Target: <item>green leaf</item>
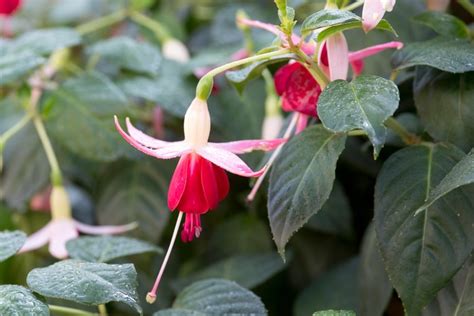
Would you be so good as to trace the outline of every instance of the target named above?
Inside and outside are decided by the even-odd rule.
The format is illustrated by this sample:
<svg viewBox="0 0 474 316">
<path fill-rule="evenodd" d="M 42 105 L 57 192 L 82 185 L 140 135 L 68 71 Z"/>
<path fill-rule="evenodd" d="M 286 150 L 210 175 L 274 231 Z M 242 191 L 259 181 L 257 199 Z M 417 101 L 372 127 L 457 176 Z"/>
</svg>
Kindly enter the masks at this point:
<svg viewBox="0 0 474 316">
<path fill-rule="evenodd" d="M 344 310 L 337 310 L 339 311 L 333 310 L 327 310 L 325 311 L 320 311 L 313 313 L 313 316 L 356 316 L 356 313 L 352 311 Z"/>
<path fill-rule="evenodd" d="M 101 224 L 118 225 L 137 221 L 140 228 L 129 233 L 142 239 L 157 241 L 160 237 L 168 222 L 170 212 L 167 206 L 168 172 L 157 168 L 163 166 L 152 159 L 146 159 L 135 163 L 124 166 L 122 165 L 120 169 L 111 170 L 111 175 L 106 178 L 101 186 L 104 190 L 100 192 L 97 207 L 98 219 Z"/>
<path fill-rule="evenodd" d="M 352 211 L 347 197 L 340 182 L 335 181 L 333 187 L 332 191 L 328 199 L 319 212 L 311 217 L 307 223 L 306 227 L 322 232 L 339 236 L 349 240 L 354 237 L 354 232 L 352 226 Z"/>
<path fill-rule="evenodd" d="M 266 315 L 267 313 L 264 306 L 259 297 L 236 283 L 231 281 L 220 279 L 206 279 L 208 280 L 199 281 L 187 287 L 179 294 L 173 304 L 173 308 L 189 310 L 190 311 L 203 313 L 207 315 L 241 314 L 250 315 Z"/>
<path fill-rule="evenodd" d="M 395 53 L 392 62 L 395 68 L 400 69 L 422 65 L 433 67 L 447 72 L 458 73 L 468 72 L 474 70 L 474 45 L 470 41 L 449 37 L 438 37 L 428 41 L 407 44 L 403 49 Z"/>
<path fill-rule="evenodd" d="M 93 112 L 94 105 L 86 102 L 76 96 L 75 91 L 70 91 L 64 88 L 56 89 L 52 94 L 54 103 L 48 114 L 45 121 L 47 129 L 51 136 L 73 153 L 88 159 L 100 161 L 109 161 L 114 160 L 122 156 L 127 152 L 131 152 L 131 148 L 120 136 L 118 132 L 114 128 L 112 115 L 105 118 L 100 118 Z"/>
<path fill-rule="evenodd" d="M 208 314 L 196 311 L 189 310 L 176 308 L 177 309 L 169 309 L 161 310 L 153 314 L 153 316 L 207 316 Z"/>
<path fill-rule="evenodd" d="M 188 107 L 195 95 L 195 83 L 185 77 L 184 66 L 178 63 L 169 60 L 161 64 L 158 75 L 152 79 L 141 77 L 130 78 L 121 80 L 118 84 L 125 93 L 132 97 L 139 97 L 158 104 L 168 112 L 178 117 L 183 117 Z"/>
<path fill-rule="evenodd" d="M 397 86 L 391 81 L 377 76 L 371 76 L 363 75 L 350 82 L 339 80 L 331 82 L 321 94 L 318 101 L 318 105 L 317 109 L 319 117 L 325 127 L 335 132 L 347 132 L 354 129 L 361 129 L 366 132 L 374 148 L 374 156 L 377 157 L 385 141 L 386 135 L 386 129 L 383 124 L 385 120 L 393 114 L 397 108 L 399 103 L 399 94 Z"/>
<path fill-rule="evenodd" d="M 32 270 L 27 277 L 27 284 L 33 291 L 47 297 L 63 299 L 72 301 L 83 304 L 94 305 L 104 304 L 110 302 L 123 302 L 141 313 L 141 309 L 138 299 L 136 289 L 138 284 L 136 279 L 137 275 L 133 264 L 117 264 L 93 263 L 83 262 L 75 260 L 65 260 L 44 268 L 37 268 Z"/>
<path fill-rule="evenodd" d="M 286 54 L 259 61 L 251 64 L 241 69 L 233 71 L 227 71 L 225 74 L 226 78 L 230 81 L 239 92 L 242 93 L 246 85 L 252 80 L 259 76 L 265 68 L 266 69 L 269 65 L 282 62 L 287 62 L 289 59 L 294 58 L 294 54 Z"/>
<path fill-rule="evenodd" d="M 88 109 L 95 114 L 111 117 L 112 115 L 122 113 L 127 109 L 128 101 L 125 95 L 109 78 L 102 74 L 97 72 L 89 72 L 68 80 L 63 84 L 63 88 L 65 89 L 83 102 L 91 105 Z"/>
<path fill-rule="evenodd" d="M 431 191 L 428 199 L 419 210 L 420 211 L 433 204 L 437 200 L 452 191 L 462 186 L 469 185 L 474 183 L 474 148 L 470 153 L 457 163 L 433 190 Z"/>
<path fill-rule="evenodd" d="M 46 316 L 50 315 L 49 311 L 48 306 L 36 298 L 30 290 L 21 286 L 15 285 L 0 285 L 0 315 L 25 315 Z"/>
<path fill-rule="evenodd" d="M 368 316 L 378 316 L 382 315 L 390 300 L 393 290 L 384 266 L 378 245 L 374 223 L 372 222 L 368 227 L 365 233 L 361 248 L 361 256 L 358 274 L 358 281 L 360 295 L 359 300 L 359 310 L 361 315 Z"/>
<path fill-rule="evenodd" d="M 9 49 L 10 52 L 15 53 L 24 51 L 28 51 L 40 55 L 46 55 L 60 49 L 77 45 L 81 43 L 81 36 L 75 30 L 68 28 L 54 28 L 50 29 L 43 29 L 31 31 L 23 34 L 14 41 Z"/>
<path fill-rule="evenodd" d="M 66 246 L 69 256 L 73 259 L 78 259 L 91 262 L 107 262 L 119 258 L 149 252 L 153 252 L 157 253 L 162 251 L 161 249 L 149 243 L 139 240 L 126 237 L 98 236 L 96 237 L 82 237 L 71 240 L 67 242 Z"/>
<path fill-rule="evenodd" d="M 474 72 L 456 75 L 444 73 L 431 69 L 423 74 L 421 68 L 417 72 L 415 86 L 415 103 L 417 111 L 426 130 L 434 139 L 444 141 L 450 142 L 458 146 L 467 151 L 474 147 L 474 111 Z"/>
<path fill-rule="evenodd" d="M 474 187 L 465 186 L 437 200 L 422 214 L 414 216 L 415 212 L 424 202 L 432 190 L 463 157 L 464 153 L 452 145 L 444 144 L 428 144 L 412 146 L 399 151 L 390 157 L 385 163 L 377 179 L 375 190 L 375 221 L 377 236 L 387 272 L 393 285 L 401 298 L 408 315 L 418 315 L 424 306 L 429 303 L 439 290 L 445 286 L 462 265 L 473 249 L 474 239 L 472 232 L 474 221 Z"/>
<path fill-rule="evenodd" d="M 362 29 L 362 21 L 355 21 L 353 22 L 349 22 L 342 24 L 330 26 L 326 28 L 317 34 L 317 42 L 322 42 L 333 34 L 353 29 Z M 389 22 L 383 19 L 376 25 L 375 29 L 389 32 L 397 36 L 398 36 L 396 32 L 393 28 Z"/>
<path fill-rule="evenodd" d="M 42 57 L 35 54 L 30 51 L 24 51 L 19 53 L 8 53 L 0 55 L 0 85 L 12 82 L 13 81 L 28 73 L 39 66 L 43 64 L 46 60 Z"/>
<path fill-rule="evenodd" d="M 175 282 L 175 288 L 180 289 L 194 282 L 205 279 L 212 278 L 220 278 L 234 281 L 246 288 L 254 288 L 267 280 L 277 273 L 281 271 L 285 266 L 278 254 L 270 252 L 257 254 L 238 255 L 228 258 L 215 263 L 187 277 L 179 279 Z"/>
<path fill-rule="evenodd" d="M 440 35 L 447 36 L 453 36 L 458 38 L 462 38 L 469 39 L 469 30 L 465 23 L 461 20 L 454 16 L 446 13 L 434 11 L 428 11 L 414 17 L 413 20 L 430 28 Z"/>
<path fill-rule="evenodd" d="M 97 55 L 99 56 L 108 62 L 121 68 L 141 73 L 153 75 L 157 74 L 161 61 L 161 56 L 159 50 L 150 44 L 145 42 L 139 42 L 130 38 L 121 36 L 105 40 L 94 45 L 87 50 L 90 55 Z"/>
<path fill-rule="evenodd" d="M 268 212 L 272 233 L 279 252 L 284 257 L 284 247 L 292 235 L 308 221 L 310 217 L 317 213 L 322 207 L 330 195 L 335 177 L 336 162 L 345 145 L 346 135 L 335 134 L 318 125 L 306 129 L 287 143 L 273 166 L 270 178 L 268 205 Z"/>
<path fill-rule="evenodd" d="M 352 22 L 361 22 L 362 20 L 359 16 L 349 11 L 345 10 L 329 9 L 324 9 L 326 10 L 321 10 L 309 16 L 304 20 L 301 28 L 301 32 L 303 35 L 320 28 L 324 28 L 337 25 L 346 24 Z"/>
<path fill-rule="evenodd" d="M 449 284 L 438 293 L 436 299 L 431 302 L 425 309 L 422 314 L 425 316 L 442 316 L 446 315 L 465 316 L 474 315 L 474 261 L 471 256 L 462 269 L 457 273 Z"/>
<path fill-rule="evenodd" d="M 21 231 L 0 231 L 0 262 L 1 262 L 12 256 L 18 252 L 21 247 L 22 247 L 26 240 L 26 234 Z"/>
<path fill-rule="evenodd" d="M 307 288 L 305 288 L 297 298 L 294 307 L 294 316 L 303 316 L 310 315 L 316 310 L 325 310 L 332 309 L 337 310 L 341 309 L 346 310 L 356 310 L 358 301 L 357 292 L 357 273 L 359 262 L 358 258 L 353 258 L 348 261 L 335 267 L 323 274 L 312 282 Z"/>
</svg>

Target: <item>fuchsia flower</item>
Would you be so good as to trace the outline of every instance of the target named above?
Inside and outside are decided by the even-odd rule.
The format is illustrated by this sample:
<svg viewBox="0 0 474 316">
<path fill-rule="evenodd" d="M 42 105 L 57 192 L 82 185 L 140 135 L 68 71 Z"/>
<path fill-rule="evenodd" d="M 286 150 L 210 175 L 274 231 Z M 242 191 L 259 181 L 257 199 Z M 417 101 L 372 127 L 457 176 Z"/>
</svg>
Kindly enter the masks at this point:
<svg viewBox="0 0 474 316">
<path fill-rule="evenodd" d="M 395 4 L 396 0 L 365 0 L 363 8 L 362 16 L 363 20 L 363 28 L 366 33 L 376 27 L 383 17 L 386 12 L 391 12 Z"/>
<path fill-rule="evenodd" d="M 224 143 L 214 143 L 208 142 L 211 125 L 207 102 L 196 97 L 187 110 L 184 120 L 184 130 L 185 140 L 176 142 L 167 142 L 153 138 L 143 133 L 134 127 L 127 118 L 126 122 L 128 134 L 122 129 L 116 116 L 115 121 L 116 127 L 124 139 L 137 149 L 148 155 L 161 159 L 169 159 L 177 157 L 181 157 L 172 177 L 168 193 L 168 205 L 171 211 L 176 209 L 186 214 L 185 222 L 181 236 L 183 241 L 187 242 L 198 236 L 202 230 L 199 216 L 218 206 L 217 205 L 227 195 L 229 188 L 228 178 L 224 170 L 245 177 L 256 177 L 264 173 L 264 168 L 258 171 L 252 171 L 236 154 L 246 153 L 255 150 L 272 150 L 282 143 L 284 139 L 266 140 L 247 140 Z"/>
<path fill-rule="evenodd" d="M 13 15 L 19 8 L 21 4 L 21 1 L 19 0 L 1 0 L 0 3 L 0 15 L 4 15 L 9 16 Z"/>
<path fill-rule="evenodd" d="M 79 237 L 79 232 L 96 235 L 106 235 L 123 233 L 137 227 L 136 223 L 120 226 L 93 226 L 81 223 L 75 220 L 70 217 L 71 210 L 68 196 L 64 188 L 55 186 L 52 190 L 50 201 L 53 218 L 50 222 L 41 229 L 29 237 L 19 252 L 22 253 L 37 249 L 49 243 L 49 252 L 55 257 L 62 260 L 68 256 L 66 245 L 67 241 Z"/>
</svg>

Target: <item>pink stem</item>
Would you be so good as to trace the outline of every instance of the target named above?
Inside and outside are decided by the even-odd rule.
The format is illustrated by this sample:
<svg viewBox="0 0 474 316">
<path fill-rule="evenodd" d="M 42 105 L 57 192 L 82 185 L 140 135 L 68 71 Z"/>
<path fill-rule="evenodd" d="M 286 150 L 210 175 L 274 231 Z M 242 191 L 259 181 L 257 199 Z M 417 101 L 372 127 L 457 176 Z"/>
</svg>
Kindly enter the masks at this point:
<svg viewBox="0 0 474 316">
<path fill-rule="evenodd" d="M 156 298 L 156 293 L 163 274 L 171 253 L 173 247 L 175 243 L 176 237 L 178 233 L 183 214 L 185 214 L 183 212 L 179 212 L 179 213 L 173 233 L 170 244 L 158 274 L 152 289 L 146 296 L 146 300 L 149 304 L 153 304 L 155 302 Z"/>
</svg>

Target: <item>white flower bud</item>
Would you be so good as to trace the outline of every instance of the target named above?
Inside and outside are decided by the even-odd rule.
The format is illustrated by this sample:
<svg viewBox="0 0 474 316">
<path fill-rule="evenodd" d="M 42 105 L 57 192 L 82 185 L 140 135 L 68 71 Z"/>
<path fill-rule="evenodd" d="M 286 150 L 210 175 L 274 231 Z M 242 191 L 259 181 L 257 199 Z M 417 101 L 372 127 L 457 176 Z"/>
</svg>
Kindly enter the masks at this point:
<svg viewBox="0 0 474 316">
<path fill-rule="evenodd" d="M 190 105 L 185 115 L 184 120 L 184 136 L 185 140 L 188 144 L 194 148 L 198 148 L 207 144 L 209 139 L 211 124 L 210 115 L 206 101 L 198 98 L 195 98 Z"/>
<path fill-rule="evenodd" d="M 181 63 L 185 63 L 189 61 L 190 57 L 189 58 L 189 53 L 186 47 L 183 43 L 176 39 L 167 39 L 163 44 L 162 51 L 164 57 L 168 59 L 174 60 Z"/>
<path fill-rule="evenodd" d="M 69 198 L 67 193 L 63 186 L 54 186 L 51 193 L 50 202 L 52 215 L 54 219 L 71 219 L 71 207 Z"/>
</svg>

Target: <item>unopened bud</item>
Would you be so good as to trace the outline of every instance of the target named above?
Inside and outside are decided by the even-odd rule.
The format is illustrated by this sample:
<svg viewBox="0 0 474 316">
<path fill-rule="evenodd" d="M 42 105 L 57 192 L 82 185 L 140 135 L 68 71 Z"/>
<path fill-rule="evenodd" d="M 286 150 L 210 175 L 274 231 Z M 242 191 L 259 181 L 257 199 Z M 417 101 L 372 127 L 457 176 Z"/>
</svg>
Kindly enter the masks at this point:
<svg viewBox="0 0 474 316">
<path fill-rule="evenodd" d="M 209 138 L 211 125 L 210 114 L 208 108 L 207 102 L 204 100 L 197 97 L 192 101 L 185 115 L 184 120 L 184 131 L 185 141 L 194 148 L 198 148 L 207 144 Z"/>
<path fill-rule="evenodd" d="M 168 39 L 163 43 L 162 52 L 164 57 L 168 59 L 174 60 L 181 63 L 185 63 L 189 61 L 190 58 L 189 53 L 185 45 L 177 39 L 171 38 L 172 39 Z"/>
<path fill-rule="evenodd" d="M 53 186 L 50 199 L 51 210 L 53 219 L 71 219 L 71 207 L 69 198 L 67 192 L 63 186 Z"/>
</svg>

